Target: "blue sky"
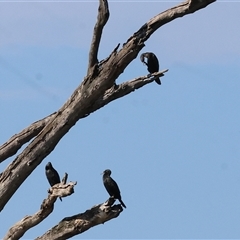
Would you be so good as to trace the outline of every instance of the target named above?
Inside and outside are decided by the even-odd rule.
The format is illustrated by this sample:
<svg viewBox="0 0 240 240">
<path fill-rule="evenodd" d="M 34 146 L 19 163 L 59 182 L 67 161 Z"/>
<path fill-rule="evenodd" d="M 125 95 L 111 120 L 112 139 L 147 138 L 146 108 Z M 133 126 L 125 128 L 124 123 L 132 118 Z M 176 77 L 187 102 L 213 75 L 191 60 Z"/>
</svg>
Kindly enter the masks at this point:
<svg viewBox="0 0 240 240">
<path fill-rule="evenodd" d="M 24 239 L 32 239 L 42 234 L 65 217 L 80 213 L 107 199 L 108 195 L 103 186 L 100 173 L 107 168 L 112 169 L 112 176 L 118 183 L 127 209 L 117 218 L 75 237 L 75 239 L 140 238 L 183 239 L 240 239 L 239 219 L 240 215 L 240 146 L 240 96 L 240 59 L 239 2 L 218 1 L 204 9 L 163 26 L 147 42 L 143 52 L 152 51 L 159 57 L 161 69 L 169 69 L 162 81 L 162 86 L 152 83 L 121 99 L 117 100 L 78 122 L 60 142 L 55 149 L 23 184 L 0 214 L 0 237 L 4 236 L 8 228 L 25 216 L 35 213 L 46 196 L 49 186 L 44 173 L 45 164 L 50 160 L 62 177 L 65 171 L 69 173 L 69 180 L 78 182 L 73 195 L 56 202 L 54 212 L 43 222 L 26 233 Z M 44 117 L 60 108 L 85 76 L 88 59 L 88 52 L 97 13 L 98 2 L 19 2 L 0 2 L 0 105 L 1 109 L 0 144 L 4 143 L 14 134 L 19 132 L 33 122 Z M 167 2 L 141 2 L 109 1 L 111 15 L 108 23 L 104 30 L 98 59 L 106 58 L 118 43 L 122 44 L 149 19 L 158 13 L 178 3 L 177 1 Z M 148 73 L 137 57 L 116 81 L 120 83 Z M 2 172 L 14 158 L 10 158 L 0 165 Z"/>
</svg>

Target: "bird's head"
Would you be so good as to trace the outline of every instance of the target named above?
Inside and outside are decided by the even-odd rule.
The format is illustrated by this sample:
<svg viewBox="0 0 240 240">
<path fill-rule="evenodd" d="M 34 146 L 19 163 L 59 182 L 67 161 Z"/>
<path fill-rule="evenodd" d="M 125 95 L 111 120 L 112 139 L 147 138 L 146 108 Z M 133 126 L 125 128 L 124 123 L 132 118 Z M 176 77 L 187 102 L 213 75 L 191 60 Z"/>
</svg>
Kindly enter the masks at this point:
<svg viewBox="0 0 240 240">
<path fill-rule="evenodd" d="M 110 176 L 111 174 L 111 170 L 109 169 L 107 169 L 103 171 L 105 172 L 101 173 L 106 176 Z"/>
<path fill-rule="evenodd" d="M 48 162 L 45 167 L 46 170 L 51 169 L 53 168 L 51 162 Z"/>
<path fill-rule="evenodd" d="M 148 65 L 147 64 L 145 61 L 146 54 L 144 53 L 140 55 L 140 59 L 142 63 L 143 62 L 144 65 Z"/>
<path fill-rule="evenodd" d="M 141 54 L 140 57 L 141 62 L 145 63 L 144 62 L 144 54 Z"/>
</svg>

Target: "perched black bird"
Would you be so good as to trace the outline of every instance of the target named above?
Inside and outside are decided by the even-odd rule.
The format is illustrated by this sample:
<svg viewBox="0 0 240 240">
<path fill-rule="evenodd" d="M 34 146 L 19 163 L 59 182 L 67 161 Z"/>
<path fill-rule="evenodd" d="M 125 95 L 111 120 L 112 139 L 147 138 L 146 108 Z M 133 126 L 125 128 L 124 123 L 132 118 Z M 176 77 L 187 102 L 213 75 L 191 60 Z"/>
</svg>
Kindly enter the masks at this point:
<svg viewBox="0 0 240 240">
<path fill-rule="evenodd" d="M 114 198 L 114 199 L 118 199 L 121 204 L 125 209 L 126 207 L 126 206 L 122 200 L 121 197 L 119 188 L 116 182 L 110 177 L 111 173 L 111 170 L 108 169 L 103 172 L 103 183 L 106 189 L 110 196 Z"/>
<path fill-rule="evenodd" d="M 55 185 L 56 184 L 60 183 L 60 178 L 58 173 L 53 167 L 51 163 L 52 162 L 48 162 L 46 166 L 45 165 L 45 170 L 46 176 L 51 187 Z M 59 197 L 61 201 L 62 201 L 61 197 Z"/>
<path fill-rule="evenodd" d="M 155 54 L 151 52 L 147 52 L 142 54 L 141 53 L 140 59 L 143 63 L 147 65 L 149 73 L 154 73 L 159 71 L 159 62 Z M 156 78 L 158 79 L 155 79 L 156 83 L 160 85 L 161 85 L 161 83 L 160 78 Z M 145 62 L 145 58 L 147 58 L 147 62 Z"/>
</svg>

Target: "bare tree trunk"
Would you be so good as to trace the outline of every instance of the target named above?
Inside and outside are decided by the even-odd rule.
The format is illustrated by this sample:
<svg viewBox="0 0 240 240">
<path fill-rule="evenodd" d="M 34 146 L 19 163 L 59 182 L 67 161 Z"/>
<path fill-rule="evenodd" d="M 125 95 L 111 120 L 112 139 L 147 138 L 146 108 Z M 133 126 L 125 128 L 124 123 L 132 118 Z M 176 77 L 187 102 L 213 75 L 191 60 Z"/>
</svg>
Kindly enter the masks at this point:
<svg viewBox="0 0 240 240">
<path fill-rule="evenodd" d="M 8 141 L 0 147 L 0 162 L 15 154 L 20 148 L 24 144 L 32 139 L 28 145 L 0 175 L 0 212 L 4 207 L 12 196 L 26 179 L 43 160 L 47 156 L 53 151 L 55 147 L 61 139 L 76 123 L 79 119 L 87 117 L 88 115 L 112 101 L 124 96 L 145 85 L 154 81 L 155 78 L 164 75 L 165 70 L 154 74 L 153 78 L 146 77 L 140 77 L 130 81 L 117 85 L 115 81 L 133 59 L 135 59 L 140 51 L 145 46 L 144 44 L 157 29 L 175 19 L 190 14 L 207 6 L 216 0 L 189 0 L 165 11 L 155 16 L 146 23 L 123 44 L 122 48 L 118 50 L 120 44 L 113 50 L 109 57 L 99 62 L 97 57 L 102 31 L 109 17 L 108 0 L 99 0 L 98 18 L 94 30 L 89 56 L 89 62 L 86 76 L 64 105 L 56 112 L 49 116 L 32 124 L 21 132 L 15 135 Z M 63 219 L 58 225 L 38 239 L 65 239 L 85 231 L 91 227 L 109 220 L 119 215 L 121 211 L 120 206 L 116 205 L 112 207 L 109 203 L 94 207 L 82 214 L 79 214 L 72 217 Z M 74 226 L 78 226 L 80 230 L 76 231 Z M 14 239 L 9 237 L 6 235 L 5 239 Z M 106 211 L 105 207 L 108 207 Z"/>
</svg>

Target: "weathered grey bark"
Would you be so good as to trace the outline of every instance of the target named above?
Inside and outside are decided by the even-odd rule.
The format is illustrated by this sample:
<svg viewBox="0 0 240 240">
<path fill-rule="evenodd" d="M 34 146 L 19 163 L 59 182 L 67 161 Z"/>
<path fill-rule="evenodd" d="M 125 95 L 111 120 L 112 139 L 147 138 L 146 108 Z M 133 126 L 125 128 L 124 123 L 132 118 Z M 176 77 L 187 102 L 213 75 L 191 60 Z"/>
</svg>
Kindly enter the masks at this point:
<svg viewBox="0 0 240 240">
<path fill-rule="evenodd" d="M 62 182 L 51 187 L 48 192 L 49 192 L 47 199 L 44 199 L 41 205 L 40 210 L 31 216 L 27 216 L 22 219 L 11 227 L 8 231 L 3 240 L 17 240 L 21 238 L 25 233 L 26 231 L 40 223 L 42 221 L 51 214 L 54 208 L 54 204 L 58 197 L 64 197 L 69 196 L 74 193 L 74 185 L 76 185 L 76 182 L 70 182 L 66 184 L 67 177 L 66 173 L 65 176 L 62 181 Z"/>
<path fill-rule="evenodd" d="M 95 66 L 97 67 L 98 62 L 98 58 L 97 58 L 99 46 L 102 34 L 103 29 L 108 20 L 110 13 L 109 14 L 108 4 L 107 0 L 102 0 L 104 1 L 100 1 L 99 5 L 97 22 L 96 23 L 94 29 L 91 46 L 89 54 L 88 74 L 88 76 L 91 72 L 93 67 Z"/>
<path fill-rule="evenodd" d="M 113 205 L 115 199 L 109 198 L 105 203 L 95 206 L 88 210 L 83 213 L 79 214 L 69 217 L 67 217 L 62 220 L 55 226 L 49 230 L 43 235 L 35 239 L 38 240 L 63 240 L 68 239 L 74 236 L 84 232 L 90 228 L 100 224 L 103 224 L 108 221 L 119 216 L 119 215 L 123 210 L 121 204 Z"/>
<path fill-rule="evenodd" d="M 99 45 L 103 28 L 107 21 L 109 16 L 108 5 L 107 0 L 99 0 L 99 9 L 97 22 L 95 26 L 92 42 L 89 55 L 89 62 L 87 74 L 83 81 L 64 105 L 55 113 L 31 125 L 19 134 L 14 136 L 5 144 L 0 148 L 2 157 L 0 158 L 0 162 L 16 153 L 19 148 L 25 143 L 33 139 L 29 144 L 0 175 L 0 212 L 15 192 L 36 167 L 42 162 L 45 157 L 53 151 L 55 147 L 61 139 L 76 123 L 80 119 L 86 117 L 91 113 L 102 107 L 115 99 L 122 97 L 154 80 L 143 77 L 118 85 L 114 82 L 133 59 L 135 59 L 140 51 L 144 46 L 144 42 L 159 28 L 163 25 L 175 19 L 199 10 L 216 1 L 217 0 L 189 0 L 159 14 L 151 19 L 129 38 L 119 51 L 119 44 L 106 59 L 99 62 L 97 57 Z M 108 220 L 109 216 L 117 217 L 121 211 L 114 206 L 109 215 L 102 211 L 103 207 L 99 205 L 96 211 L 91 211 L 92 220 L 86 226 L 86 215 L 78 215 L 74 216 L 69 228 L 67 226 L 70 220 L 63 219 L 51 232 L 51 239 L 65 239 L 77 234 L 86 230 L 90 227 Z M 75 229 L 70 227 L 76 225 L 82 230 L 77 233 Z M 159 72 L 159 77 L 163 73 Z M 47 232 L 44 236 L 49 236 Z"/>
<path fill-rule="evenodd" d="M 22 146 L 33 138 L 44 128 L 47 123 L 56 113 L 54 113 L 48 116 L 43 119 L 37 121 L 33 123 L 25 129 L 23 130 L 19 133 L 12 136 L 7 142 L 0 146 L 0 162 L 1 162 L 10 157 L 14 155 Z"/>
</svg>

